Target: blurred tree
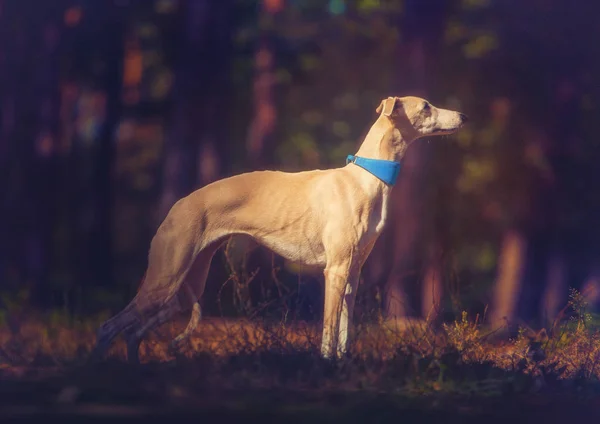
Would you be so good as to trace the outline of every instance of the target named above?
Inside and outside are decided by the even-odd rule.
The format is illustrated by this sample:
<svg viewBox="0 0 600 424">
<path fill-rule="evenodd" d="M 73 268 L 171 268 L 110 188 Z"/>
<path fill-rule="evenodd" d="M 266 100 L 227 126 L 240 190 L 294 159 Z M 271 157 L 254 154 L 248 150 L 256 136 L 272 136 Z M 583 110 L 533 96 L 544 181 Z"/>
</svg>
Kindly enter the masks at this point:
<svg viewBox="0 0 600 424">
<path fill-rule="evenodd" d="M 125 31 L 123 59 L 123 79 L 121 91 L 122 110 L 117 131 L 114 135 L 116 151 L 113 173 L 114 194 L 113 227 L 114 276 L 123 288 L 130 287 L 129 298 L 137 288 L 147 260 L 148 246 L 156 228 L 155 214 L 148 211 L 155 211 L 161 192 L 162 156 L 167 128 L 166 119 L 172 106 L 173 56 L 171 41 L 180 30 L 176 1 L 141 1 L 133 4 Z"/>
<path fill-rule="evenodd" d="M 275 66 L 275 52 L 272 46 L 272 25 L 278 14 L 283 8 L 284 4 L 283 0 L 261 0 L 260 5 L 260 10 L 258 18 L 259 32 L 256 49 L 254 56 L 254 70 L 255 74 L 253 83 L 255 116 L 249 128 L 246 140 L 246 146 L 248 157 L 255 166 L 264 166 L 266 163 L 263 156 L 271 145 L 270 139 L 275 128 L 277 118 L 276 107 L 274 103 L 274 92 L 276 81 L 274 70 Z"/>
<path fill-rule="evenodd" d="M 417 241 L 432 222 L 426 219 L 423 193 L 427 150 L 423 142 L 417 142 L 411 146 L 403 162 L 402 175 L 397 188 L 392 192 L 391 213 L 392 218 L 380 245 L 386 246 L 386 252 L 375 251 L 387 260 L 391 260 L 391 268 L 385 282 L 385 290 L 386 296 L 384 313 L 388 319 L 412 314 L 417 310 L 422 316 L 434 319 L 442 291 L 441 279 L 442 275 L 440 258 L 434 233 L 429 239 L 424 250 Z M 397 80 L 393 91 L 405 95 L 417 95 L 427 98 L 435 103 L 435 73 L 439 66 L 438 60 L 448 8 L 448 1 L 435 1 L 423 2 L 411 0 L 404 0 L 404 13 L 398 25 L 402 30 L 402 38 L 398 54 L 400 58 L 396 76 Z M 416 308 L 410 298 L 416 299 L 414 287 L 420 287 L 421 306 Z M 417 270 L 422 263 L 422 271 Z"/>
<path fill-rule="evenodd" d="M 416 94 L 470 115 L 470 124 L 450 139 L 416 143 L 408 152 L 394 197 L 391 225 L 378 242 L 363 272 L 366 281 L 388 286 L 387 314 L 428 313 L 437 302 L 448 312 L 468 307 L 482 312 L 489 303 L 491 322 L 542 317 L 550 321 L 566 300 L 567 286 L 586 282 L 592 293 L 597 284 L 600 199 L 594 186 L 600 152 L 595 125 L 600 89 L 594 77 L 600 70 L 600 55 L 592 42 L 600 35 L 594 21 L 599 5 L 586 1 L 574 9 L 569 2 L 458 0 L 448 2 L 407 0 L 244 0 L 213 2 L 206 0 L 131 0 L 105 3 L 80 0 L 59 0 L 30 7 L 30 2 L 1 1 L 0 18 L 0 180 L 2 194 L 0 228 L 0 279 L 16 288 L 41 280 L 38 297 L 54 302 L 55 293 L 70 301 L 77 288 L 138 280 L 156 224 L 176 200 L 201 185 L 231 173 L 270 166 L 292 170 L 343 165 L 346 154 L 352 153 L 374 119 L 377 102 L 391 94 Z M 260 268 L 271 269 L 271 256 L 255 257 L 266 262 Z M 298 284 L 292 273 L 285 273 L 285 284 Z"/>
<path fill-rule="evenodd" d="M 114 287 L 112 242 L 113 238 L 112 224 L 114 200 L 113 166 L 115 157 L 114 137 L 121 112 L 121 81 L 125 22 L 127 18 L 128 7 L 115 3 L 105 4 L 76 2 L 64 12 L 64 20 L 68 30 L 65 35 L 62 76 L 64 83 L 62 112 L 68 139 L 64 144 L 65 166 L 61 173 L 61 180 L 64 187 L 64 199 L 60 202 L 61 212 L 58 225 L 62 247 L 67 254 L 66 260 L 69 265 L 57 273 L 57 281 L 62 281 L 67 285 L 64 289 L 70 292 L 75 288 Z M 64 279 L 67 270 L 75 270 L 71 278 Z"/>
<path fill-rule="evenodd" d="M 59 107 L 59 68 L 62 14 L 65 3 L 59 1 L 52 8 L 45 4 L 33 9 L 22 2 L 7 2 L 0 5 L 0 83 L 2 90 L 0 136 L 0 178 L 3 196 L 0 208 L 0 279 L 4 284 L 4 288 L 30 288 L 35 284 L 38 291 L 43 286 L 52 267 L 53 251 L 52 247 L 55 213 L 53 193 L 57 190 L 56 170 L 59 165 L 57 154 L 59 131 L 57 118 Z"/>
<path fill-rule="evenodd" d="M 290 1 L 277 11 L 277 19 L 264 18 L 261 26 L 248 20 L 239 29 L 236 38 L 240 49 L 255 52 L 267 35 L 273 61 L 263 75 L 252 72 L 246 58 L 240 58 L 237 64 L 238 77 L 256 76 L 261 82 L 268 81 L 267 90 L 256 91 L 255 99 L 266 104 L 270 101 L 277 105 L 277 120 L 272 135 L 278 142 L 274 149 L 262 148 L 262 161 L 278 163 L 280 167 L 291 171 L 324 166 L 342 166 L 346 155 L 356 151 L 361 133 L 365 134 L 375 115 L 375 109 L 382 97 L 388 96 L 395 77 L 397 58 L 394 54 L 399 34 L 393 25 L 400 11 L 400 2 L 387 2 L 383 4 L 368 2 L 332 2 L 328 4 L 306 1 Z M 259 127 L 264 139 L 267 126 L 258 125 L 259 114 L 255 107 L 254 131 Z M 289 271 L 299 271 L 290 264 L 285 264 Z M 289 284 L 297 284 L 294 277 Z M 251 130 L 252 137 L 259 133 Z"/>
<path fill-rule="evenodd" d="M 460 48 L 468 60 L 464 72 L 447 72 L 443 83 L 458 89 L 466 111 L 474 118 L 469 126 L 457 136 L 464 158 L 452 206 L 448 196 L 444 208 L 455 213 L 450 245 L 460 251 L 492 239 L 500 251 L 495 288 L 488 298 L 492 305 L 490 321 L 494 323 L 514 322 L 517 315 L 530 318 L 541 310 L 535 307 L 541 298 L 556 306 L 557 295 L 542 295 L 540 290 L 562 291 L 561 297 L 566 300 L 566 282 L 560 283 L 566 251 L 578 252 L 567 256 L 596 254 L 597 248 L 591 243 L 582 243 L 580 232 L 588 233 L 589 220 L 581 215 L 582 210 L 595 210 L 594 202 L 587 203 L 581 179 L 587 172 L 583 162 L 575 158 L 573 146 L 590 143 L 582 134 L 584 93 L 576 88 L 586 85 L 584 76 L 590 72 L 592 55 L 586 46 L 571 47 L 568 40 L 579 37 L 587 38 L 596 36 L 595 25 L 589 25 L 589 17 L 597 7 L 590 4 L 565 20 L 568 2 L 533 2 L 526 4 L 510 1 L 501 3 L 464 1 L 454 15 L 449 18 L 446 38 L 449 44 L 442 62 L 457 69 L 463 59 L 457 53 Z M 586 23 L 586 35 L 576 34 L 572 22 Z M 496 268 L 495 261 L 482 260 L 488 270 Z M 594 156 L 594 149 L 585 148 L 587 157 Z M 483 260 L 489 249 L 479 249 Z M 471 260 L 466 266 L 472 268 L 479 261 Z M 436 161 L 437 165 L 447 166 L 447 162 Z"/>
<path fill-rule="evenodd" d="M 180 20 L 179 31 L 175 43 L 173 106 L 169 132 L 165 146 L 164 181 L 159 211 L 158 222 L 162 220 L 175 201 L 199 186 L 215 180 L 226 172 L 228 164 L 227 159 L 230 149 L 228 120 L 231 116 L 230 65 L 232 50 L 231 40 L 232 34 L 233 3 L 200 0 L 182 2 L 178 11 Z"/>
</svg>

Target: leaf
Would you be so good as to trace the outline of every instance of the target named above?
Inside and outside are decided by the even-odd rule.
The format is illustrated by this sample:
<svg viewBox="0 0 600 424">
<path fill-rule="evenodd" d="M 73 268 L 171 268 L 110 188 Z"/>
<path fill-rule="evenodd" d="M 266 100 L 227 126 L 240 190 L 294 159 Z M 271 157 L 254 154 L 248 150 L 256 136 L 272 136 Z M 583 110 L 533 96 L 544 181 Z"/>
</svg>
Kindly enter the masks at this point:
<svg viewBox="0 0 600 424">
<path fill-rule="evenodd" d="M 330 0 L 329 2 L 329 6 L 328 6 L 330 13 L 335 15 L 339 15 L 343 14 L 346 10 L 346 5 L 344 0 Z"/>
<path fill-rule="evenodd" d="M 490 5 L 490 0 L 463 0 L 462 3 L 463 8 L 467 10 L 472 9 L 484 8 L 485 7 Z"/>
<path fill-rule="evenodd" d="M 305 123 L 310 126 L 315 126 L 320 124 L 323 122 L 324 118 L 323 114 L 321 112 L 313 110 L 314 111 L 310 111 L 304 112 L 301 116 L 301 118 L 304 122 Z"/>
<path fill-rule="evenodd" d="M 358 5 L 357 7 L 360 12 L 367 12 L 369 13 L 381 8 L 381 1 L 379 0 L 359 0 Z"/>
<path fill-rule="evenodd" d="M 334 121 L 332 125 L 332 132 L 337 136 L 341 138 L 346 138 L 350 133 L 350 127 L 346 122 L 342 121 Z"/>
<path fill-rule="evenodd" d="M 275 73 L 275 77 L 278 83 L 281 84 L 287 84 L 292 82 L 292 76 L 290 72 L 287 69 L 283 68 L 278 68 Z"/>
<path fill-rule="evenodd" d="M 471 146 L 472 145 L 473 137 L 473 133 L 470 129 L 466 128 L 465 128 L 458 132 L 456 136 L 457 142 L 459 146 L 465 149 Z"/>
<path fill-rule="evenodd" d="M 468 32 L 467 28 L 459 22 L 453 20 L 448 23 L 446 28 L 444 36 L 446 43 L 450 44 L 454 43 L 463 39 L 467 36 Z"/>
<path fill-rule="evenodd" d="M 320 61 L 318 57 L 317 56 L 305 54 L 301 56 L 300 61 L 301 66 L 303 70 L 308 71 L 314 70 L 318 68 L 319 66 Z"/>
<path fill-rule="evenodd" d="M 487 244 L 478 249 L 477 255 L 474 259 L 474 265 L 477 270 L 482 271 L 491 271 L 496 264 L 496 260 L 497 256 L 496 252 L 492 246 Z"/>
<path fill-rule="evenodd" d="M 495 49 L 498 45 L 497 39 L 494 35 L 490 34 L 483 34 L 473 39 L 464 46 L 463 47 L 463 51 L 466 57 L 471 59 L 478 58 L 482 57 L 490 52 Z"/>
<path fill-rule="evenodd" d="M 173 75 L 169 70 L 165 68 L 160 71 L 156 76 L 153 82 L 151 89 L 151 95 L 154 99 L 161 100 L 167 97 L 170 92 L 172 86 L 173 80 Z"/>
</svg>

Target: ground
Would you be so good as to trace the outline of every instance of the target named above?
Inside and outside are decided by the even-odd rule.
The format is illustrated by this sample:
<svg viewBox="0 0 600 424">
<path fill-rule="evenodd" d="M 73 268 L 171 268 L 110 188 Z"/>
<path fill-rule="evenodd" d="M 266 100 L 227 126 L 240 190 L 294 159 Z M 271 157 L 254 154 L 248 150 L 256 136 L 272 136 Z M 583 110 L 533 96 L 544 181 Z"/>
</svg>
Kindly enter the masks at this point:
<svg viewBox="0 0 600 424">
<path fill-rule="evenodd" d="M 433 329 L 422 323 L 387 328 L 357 325 L 356 343 L 349 358 L 332 363 L 321 359 L 318 354 L 319 327 L 301 323 L 289 324 L 217 319 L 206 319 L 189 344 L 177 352 L 168 352 L 168 341 L 185 326 L 184 320 L 163 327 L 141 346 L 142 365 L 132 366 L 126 363 L 124 344 L 119 339 L 103 363 L 87 364 L 86 357 L 94 343 L 94 332 L 99 320 L 76 321 L 56 316 L 34 317 L 9 319 L 0 332 L 0 416 L 3 422 L 28 420 L 55 415 L 63 422 L 81 422 L 82 417 L 106 421 L 120 418 L 128 421 L 170 418 L 226 422 L 281 420 L 288 422 L 428 422 L 432 423 L 501 422 L 530 422 L 534 419 L 555 422 L 600 418 L 600 389 L 598 385 L 600 343 L 597 332 L 575 327 L 550 335 L 519 335 L 515 339 L 489 341 L 478 325 L 466 319 L 444 327 Z"/>
</svg>

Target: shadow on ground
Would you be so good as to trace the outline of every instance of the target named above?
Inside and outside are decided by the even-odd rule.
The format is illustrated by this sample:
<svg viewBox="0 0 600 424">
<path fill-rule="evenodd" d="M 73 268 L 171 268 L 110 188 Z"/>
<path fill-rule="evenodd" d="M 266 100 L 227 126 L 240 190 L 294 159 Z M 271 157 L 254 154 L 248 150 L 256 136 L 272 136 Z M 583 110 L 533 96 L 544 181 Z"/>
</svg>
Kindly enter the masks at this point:
<svg viewBox="0 0 600 424">
<path fill-rule="evenodd" d="M 573 387 L 572 391 L 545 389 L 538 393 L 518 392 L 509 389 L 492 395 L 485 391 L 420 393 L 404 389 L 365 387 L 361 389 L 357 379 L 348 377 L 352 371 L 343 364 L 316 364 L 309 357 L 285 358 L 274 356 L 259 359 L 238 357 L 220 365 L 218 374 L 210 357 L 204 355 L 194 359 L 183 358 L 174 361 L 133 366 L 119 360 L 111 360 L 95 365 L 75 365 L 64 369 L 30 368 L 19 375 L 4 372 L 0 384 L 0 422 L 36 422 L 54 418 L 64 422 L 157 422 L 166 420 L 227 423 L 232 422 L 341 423 L 464 423 L 569 422 L 593 422 L 600 417 L 600 397 L 597 390 L 584 390 Z M 298 371 L 306 370 L 309 358 L 311 368 L 318 376 L 302 379 L 303 384 L 297 384 L 298 376 L 292 378 L 294 364 Z M 266 363 L 270 370 L 258 369 Z"/>
</svg>

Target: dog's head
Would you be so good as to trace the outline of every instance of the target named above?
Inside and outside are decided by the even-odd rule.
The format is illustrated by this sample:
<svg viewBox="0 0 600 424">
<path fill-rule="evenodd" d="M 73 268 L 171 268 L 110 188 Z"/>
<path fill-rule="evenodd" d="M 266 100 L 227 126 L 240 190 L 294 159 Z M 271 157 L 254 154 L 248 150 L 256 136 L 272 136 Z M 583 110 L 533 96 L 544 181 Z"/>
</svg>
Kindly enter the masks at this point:
<svg viewBox="0 0 600 424">
<path fill-rule="evenodd" d="M 404 140 L 411 141 L 426 136 L 443 135 L 450 134 L 460 129 L 467 120 L 467 116 L 459 112 L 438 108 L 434 106 L 426 100 L 421 98 L 409 96 L 410 97 L 389 97 L 383 100 L 376 111 L 383 116 L 389 118 L 400 132 Z"/>
</svg>

